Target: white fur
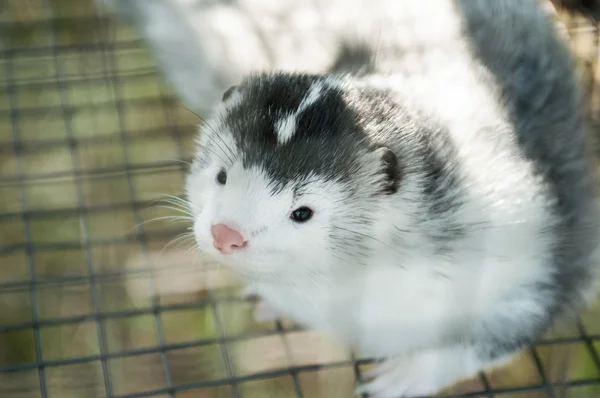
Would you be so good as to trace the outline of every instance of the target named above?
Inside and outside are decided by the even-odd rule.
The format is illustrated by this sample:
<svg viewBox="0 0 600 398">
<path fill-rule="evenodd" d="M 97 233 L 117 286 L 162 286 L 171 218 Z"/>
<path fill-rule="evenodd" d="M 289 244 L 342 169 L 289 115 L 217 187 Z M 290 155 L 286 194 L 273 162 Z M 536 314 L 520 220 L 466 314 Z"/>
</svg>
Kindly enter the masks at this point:
<svg viewBox="0 0 600 398">
<path fill-rule="evenodd" d="M 276 132 L 279 145 L 282 145 L 288 142 L 296 132 L 296 124 L 298 115 L 299 115 L 311 105 L 318 101 L 324 88 L 322 83 L 318 82 L 313 84 L 295 112 L 285 116 L 276 123 Z"/>
<path fill-rule="evenodd" d="M 299 107 L 298 113 L 300 113 L 316 102 L 320 97 L 324 88 L 322 83 L 316 83 L 311 86 L 311 88 L 306 96 L 302 101 Z"/>
<path fill-rule="evenodd" d="M 296 113 L 287 116 L 279 120 L 276 125 L 276 131 L 278 142 L 279 144 L 283 144 L 289 141 L 290 138 L 294 135 L 296 127 Z"/>
</svg>

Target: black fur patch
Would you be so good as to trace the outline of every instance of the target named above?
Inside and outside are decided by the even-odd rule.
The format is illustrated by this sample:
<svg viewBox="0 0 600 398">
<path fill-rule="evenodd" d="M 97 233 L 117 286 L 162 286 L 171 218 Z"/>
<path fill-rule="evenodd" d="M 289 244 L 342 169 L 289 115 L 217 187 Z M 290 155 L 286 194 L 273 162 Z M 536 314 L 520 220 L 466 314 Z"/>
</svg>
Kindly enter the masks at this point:
<svg viewBox="0 0 600 398">
<path fill-rule="evenodd" d="M 234 85 L 234 86 L 229 87 L 223 94 L 222 99 L 222 101 L 226 101 L 227 99 L 231 97 L 232 94 L 236 91 L 238 87 Z"/>
<path fill-rule="evenodd" d="M 242 150 L 244 166 L 261 165 L 279 187 L 290 181 L 300 179 L 312 173 L 330 180 L 350 180 L 355 169 L 360 150 L 366 151 L 368 148 L 364 131 L 358 122 L 355 111 L 349 107 L 339 89 L 325 85 L 319 99 L 298 115 L 296 121 L 296 131 L 286 144 L 277 143 L 276 123 L 292 112 L 297 111 L 301 102 L 309 92 L 315 82 L 324 82 L 324 77 L 305 74 L 288 74 L 277 73 L 253 76 L 240 85 L 244 93 L 244 101 L 230 111 L 226 118 L 225 122 L 234 133 L 237 144 Z"/>
</svg>

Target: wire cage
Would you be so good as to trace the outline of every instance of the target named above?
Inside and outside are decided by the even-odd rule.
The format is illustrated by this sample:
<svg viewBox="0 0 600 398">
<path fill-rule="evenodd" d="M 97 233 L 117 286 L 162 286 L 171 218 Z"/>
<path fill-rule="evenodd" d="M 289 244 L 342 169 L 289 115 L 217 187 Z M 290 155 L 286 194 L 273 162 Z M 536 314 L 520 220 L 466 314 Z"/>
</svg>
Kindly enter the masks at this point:
<svg viewBox="0 0 600 398">
<path fill-rule="evenodd" d="M 242 397 L 352 397 L 355 383 L 372 361 L 350 353 L 315 332 L 302 329 L 287 320 L 261 324 L 252 321 L 252 304 L 240 299 L 235 278 L 191 251 L 184 224 L 149 221 L 173 214 L 191 155 L 198 117 L 183 107 L 163 79 L 149 49 L 134 29 L 118 17 L 96 7 L 91 0 L 3 0 L 0 8 L 0 398 L 138 397 L 217 398 Z M 600 307 L 587 310 L 578 323 L 559 326 L 507 368 L 495 370 L 451 388 L 445 395 L 497 397 L 600 397 Z M 597 74 L 598 26 L 586 18 L 563 13 L 574 48 L 589 79 L 591 109 L 599 108 L 593 77 Z M 164 194 L 175 195 L 161 205 L 157 200 Z"/>
</svg>

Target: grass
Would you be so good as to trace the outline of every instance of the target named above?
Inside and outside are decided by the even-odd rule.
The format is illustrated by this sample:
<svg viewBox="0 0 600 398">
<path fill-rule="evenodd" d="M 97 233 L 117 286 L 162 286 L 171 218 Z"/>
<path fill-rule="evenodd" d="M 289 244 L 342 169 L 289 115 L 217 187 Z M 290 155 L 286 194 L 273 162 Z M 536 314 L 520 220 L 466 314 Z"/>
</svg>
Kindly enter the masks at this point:
<svg viewBox="0 0 600 398">
<path fill-rule="evenodd" d="M 230 298 L 237 294 L 235 279 L 224 270 L 216 272 L 211 264 L 200 267 L 201 260 L 184 245 L 163 248 L 183 228 L 150 220 L 170 213 L 153 205 L 163 194 L 181 195 L 184 166 L 178 160 L 191 157 L 197 118 L 181 106 L 163 82 L 146 47 L 103 51 L 100 45 L 139 39 L 127 24 L 102 15 L 97 19 L 91 0 L 9 0 L 0 11 L 3 47 L 11 56 L 0 60 L 0 126 L 0 368 L 37 362 L 36 337 L 41 343 L 42 360 L 50 362 L 43 374 L 50 397 L 106 397 L 101 355 L 106 355 L 114 396 L 168 388 L 164 359 L 173 384 L 187 385 L 186 390 L 176 394 L 177 398 L 231 398 L 235 387 L 244 398 L 295 397 L 299 385 L 307 397 L 351 397 L 355 376 L 346 351 L 311 331 L 277 334 L 275 324 L 256 324 L 251 320 L 252 305 L 234 300 L 222 300 L 214 307 L 201 304 L 213 297 Z M 597 377 L 594 359 L 585 343 L 539 347 L 539 355 L 551 380 Z M 200 389 L 194 388 L 193 383 L 226 377 L 225 348 L 238 376 L 281 370 L 292 364 L 300 366 L 338 362 L 338 366 L 262 379 Z M 38 369 L 33 368 L 0 374 L 0 396 L 11 398 L 40 398 Z M 489 383 L 498 388 L 533 385 L 541 381 L 530 355 L 523 355 L 512 367 L 492 372 Z M 574 38 L 574 45 L 590 77 L 596 74 L 594 42 L 585 31 Z M 600 334 L 600 307 L 586 312 L 584 320 L 588 333 Z M 583 386 L 566 391 L 568 397 L 594 397 L 600 394 L 598 387 Z M 552 332 L 557 336 L 577 336 L 579 332 L 569 325 Z M 224 347 L 219 338 L 219 324 L 226 336 L 237 340 Z M 453 389 L 459 391 L 478 385 L 478 381 L 468 381 Z M 37 281 L 34 296 L 28 290 L 32 270 Z M 542 396 L 537 392 L 506 394 L 502 397 Z M 52 45 L 79 47 L 59 51 L 54 59 Z M 32 328 L 34 306 L 39 320 L 39 332 Z M 95 305 L 104 316 L 99 322 L 92 316 Z M 74 358 L 88 358 L 76 364 L 63 363 Z M 16 156 L 13 135 L 19 136 Z M 167 346 L 163 357 L 157 345 Z M 94 275 L 93 284 L 88 277 L 91 268 Z M 49 12 L 56 20 L 48 24 Z M 211 344 L 193 344 L 207 339 Z"/>
</svg>

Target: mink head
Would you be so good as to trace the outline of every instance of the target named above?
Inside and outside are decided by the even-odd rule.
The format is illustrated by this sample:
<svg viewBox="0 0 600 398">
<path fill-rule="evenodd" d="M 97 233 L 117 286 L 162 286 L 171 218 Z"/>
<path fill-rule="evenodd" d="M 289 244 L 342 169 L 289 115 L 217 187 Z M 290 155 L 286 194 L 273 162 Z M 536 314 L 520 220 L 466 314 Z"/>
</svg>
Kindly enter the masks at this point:
<svg viewBox="0 0 600 398">
<path fill-rule="evenodd" d="M 336 267 L 362 266 L 372 250 L 376 250 L 377 220 L 381 219 L 392 197 L 402 190 L 402 169 L 400 161 L 392 149 L 369 131 L 378 121 L 364 115 L 377 100 L 376 95 L 354 87 L 345 79 L 303 74 L 270 73 L 249 76 L 240 85 L 229 88 L 200 135 L 196 157 L 186 184 L 186 191 L 194 216 L 194 233 L 199 249 L 247 276 L 263 280 L 287 278 L 324 273 Z"/>
</svg>

